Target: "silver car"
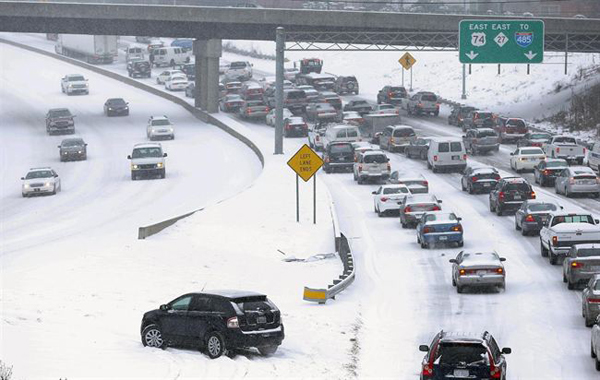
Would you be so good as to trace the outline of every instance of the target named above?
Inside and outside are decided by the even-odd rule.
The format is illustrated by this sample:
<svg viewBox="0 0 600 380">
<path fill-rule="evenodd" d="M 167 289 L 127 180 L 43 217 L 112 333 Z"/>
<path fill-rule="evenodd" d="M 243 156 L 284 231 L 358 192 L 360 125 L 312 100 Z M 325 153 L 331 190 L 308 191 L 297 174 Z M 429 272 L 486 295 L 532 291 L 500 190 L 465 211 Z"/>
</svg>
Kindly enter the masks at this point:
<svg viewBox="0 0 600 380">
<path fill-rule="evenodd" d="M 600 180 L 591 168 L 583 166 L 573 166 L 562 170 L 555 180 L 555 192 L 558 194 L 563 194 L 568 197 L 570 197 L 575 194 L 582 194 L 586 195 L 590 194 L 597 198 L 600 196 Z"/>
<path fill-rule="evenodd" d="M 441 211 L 441 205 L 442 201 L 437 199 L 436 195 L 430 194 L 420 194 L 414 195 L 415 194 L 407 197 L 399 203 L 400 207 L 399 206 L 400 221 L 402 228 L 415 227 L 421 219 L 424 213 L 432 211 Z"/>
<path fill-rule="evenodd" d="M 505 272 L 503 263 L 506 259 L 500 256 L 495 252 L 478 252 L 474 253 L 461 251 L 455 259 L 450 259 L 449 262 L 453 264 L 452 269 L 452 285 L 457 287 L 457 293 L 462 293 L 465 287 L 470 286 L 470 287 L 495 286 L 505 291 Z"/>
<path fill-rule="evenodd" d="M 63 140 L 59 146 L 58 144 L 60 159 L 60 161 L 77 160 L 87 160 L 87 145 L 82 138 L 69 138 Z"/>
<path fill-rule="evenodd" d="M 600 273 L 600 244 L 577 244 L 572 246 L 569 252 L 563 262 L 563 282 L 567 283 L 568 289 L 574 289 L 577 284 L 581 282 L 588 282 L 590 278 L 596 274 Z"/>
<path fill-rule="evenodd" d="M 403 184 L 408 187 L 412 194 L 424 194 L 428 193 L 428 182 L 422 175 L 418 176 L 408 176 L 402 177 L 398 171 L 391 172 L 390 179 L 387 181 L 392 184 Z"/>
<path fill-rule="evenodd" d="M 582 315 L 585 319 L 585 324 L 587 327 L 591 326 L 594 322 L 600 315 L 600 274 L 596 274 L 591 277 L 583 291 L 582 296 Z M 600 344 L 600 341 L 597 341 L 597 344 Z M 596 353 L 600 354 L 600 352 Z"/>
</svg>

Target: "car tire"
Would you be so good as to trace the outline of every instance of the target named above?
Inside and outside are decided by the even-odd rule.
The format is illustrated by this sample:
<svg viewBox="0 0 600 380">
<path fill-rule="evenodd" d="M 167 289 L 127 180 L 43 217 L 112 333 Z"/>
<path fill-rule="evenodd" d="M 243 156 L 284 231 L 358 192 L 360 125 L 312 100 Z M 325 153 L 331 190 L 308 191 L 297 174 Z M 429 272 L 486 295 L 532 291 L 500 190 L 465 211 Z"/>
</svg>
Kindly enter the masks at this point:
<svg viewBox="0 0 600 380">
<path fill-rule="evenodd" d="M 519 231 L 523 229 L 518 225 L 516 218 L 515 219 L 515 230 Z"/>
<path fill-rule="evenodd" d="M 420 246 L 423 250 L 424 249 L 428 248 L 428 244 L 424 241 L 422 241 L 420 242 Z"/>
<path fill-rule="evenodd" d="M 574 290 L 576 284 L 572 282 L 567 279 L 567 288 L 570 290 Z"/>
<path fill-rule="evenodd" d="M 25 198 L 29 197 L 28 196 L 27 194 L 23 193 L 22 192 L 22 197 Z"/>
<path fill-rule="evenodd" d="M 137 175 L 133 173 L 131 173 L 131 179 L 132 181 L 136 181 L 137 179 Z"/>
<path fill-rule="evenodd" d="M 471 186 L 467 186 L 467 190 L 469 194 L 473 194 L 475 193 L 473 188 L 472 185 Z"/>
<path fill-rule="evenodd" d="M 464 240 L 462 240 L 458 242 L 457 245 L 459 247 L 463 247 L 464 245 Z"/>
<path fill-rule="evenodd" d="M 400 222 L 403 229 L 407 229 L 408 227 L 407 223 L 403 222 L 401 218 Z"/>
<path fill-rule="evenodd" d="M 452 277 L 452 286 L 456 287 L 457 285 L 455 280 L 453 276 Z"/>
<path fill-rule="evenodd" d="M 276 353 L 278 346 L 265 346 L 261 347 L 257 347 L 257 348 L 259 352 L 262 356 L 270 356 Z"/>
<path fill-rule="evenodd" d="M 594 351 L 592 343 L 590 346 L 590 354 L 591 358 L 596 358 L 597 356 L 597 355 Z M 586 327 L 588 327 L 587 325 Z"/>
<path fill-rule="evenodd" d="M 549 258 L 549 262 L 552 266 L 553 265 L 557 264 L 558 258 L 558 256 L 553 253 L 551 249 L 550 249 L 548 253 Z"/>
<path fill-rule="evenodd" d="M 548 255 L 548 249 L 546 249 L 543 245 L 540 238 L 540 252 L 542 257 L 547 257 Z"/>
<path fill-rule="evenodd" d="M 524 236 L 528 236 L 529 234 L 529 232 L 525 229 L 521 227 L 520 229 L 521 231 L 521 235 Z"/>
<path fill-rule="evenodd" d="M 497 216 L 501 216 L 503 215 L 503 211 L 501 206 L 499 204 L 495 209 Z"/>
<path fill-rule="evenodd" d="M 206 338 L 204 348 L 206 353 L 211 359 L 215 359 L 221 356 L 225 353 L 225 342 L 221 334 L 217 332 L 210 332 Z"/>
<path fill-rule="evenodd" d="M 595 369 L 598 371 L 600 371 L 600 361 L 597 357 L 595 360 Z"/>
<path fill-rule="evenodd" d="M 162 335 L 162 333 L 158 325 L 152 324 L 145 327 L 142 332 L 141 337 L 143 346 L 147 347 L 160 348 L 166 348 L 166 343 Z"/>
<path fill-rule="evenodd" d="M 460 285 L 457 284 L 456 287 L 457 293 L 461 294 L 462 293 L 464 292 L 464 287 Z"/>
<path fill-rule="evenodd" d="M 569 192 L 565 186 L 565 191 L 564 193 L 565 197 L 570 198 L 572 197 L 572 193 Z"/>
<path fill-rule="evenodd" d="M 506 292 L 506 284 L 505 282 L 497 288 L 500 288 L 498 289 L 503 291 Z"/>
<path fill-rule="evenodd" d="M 427 158 L 427 154 L 425 152 L 421 152 L 420 157 L 422 160 L 426 160 Z"/>
<path fill-rule="evenodd" d="M 161 179 L 165 179 L 166 177 L 166 172 L 164 168 L 160 173 L 160 177 Z"/>
<path fill-rule="evenodd" d="M 464 184 L 461 178 L 461 189 L 462 191 L 466 191 L 467 189 Z"/>
</svg>

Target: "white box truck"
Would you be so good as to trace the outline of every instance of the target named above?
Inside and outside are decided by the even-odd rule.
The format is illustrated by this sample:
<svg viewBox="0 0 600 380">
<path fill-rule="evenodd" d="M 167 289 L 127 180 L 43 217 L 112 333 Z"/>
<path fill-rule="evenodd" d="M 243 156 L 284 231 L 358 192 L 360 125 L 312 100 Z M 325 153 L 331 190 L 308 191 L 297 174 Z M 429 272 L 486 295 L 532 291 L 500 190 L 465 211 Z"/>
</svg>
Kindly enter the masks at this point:
<svg viewBox="0 0 600 380">
<path fill-rule="evenodd" d="M 112 63 L 117 55 L 117 40 L 118 36 L 100 35 L 86 35 L 64 34 L 59 34 L 56 41 L 55 50 L 57 54 L 63 55 L 85 61 L 89 63 Z"/>
</svg>

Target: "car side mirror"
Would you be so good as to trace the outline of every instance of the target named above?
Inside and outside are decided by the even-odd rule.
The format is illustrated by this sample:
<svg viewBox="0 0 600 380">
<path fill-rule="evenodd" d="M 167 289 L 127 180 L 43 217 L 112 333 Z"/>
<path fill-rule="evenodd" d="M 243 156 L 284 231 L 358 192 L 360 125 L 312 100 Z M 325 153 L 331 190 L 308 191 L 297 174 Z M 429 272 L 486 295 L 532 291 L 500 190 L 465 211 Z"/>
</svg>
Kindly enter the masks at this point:
<svg viewBox="0 0 600 380">
<path fill-rule="evenodd" d="M 86 144 L 85 142 L 84 146 L 88 146 L 87 142 Z"/>
<path fill-rule="evenodd" d="M 562 206 L 560 206 L 561 211 L 563 209 L 565 208 Z"/>
<path fill-rule="evenodd" d="M 21 180 L 25 180 L 25 177 L 21 177 Z"/>
<path fill-rule="evenodd" d="M 594 219 L 594 221 L 597 225 L 598 224 L 600 223 L 600 220 L 598 219 Z"/>
<path fill-rule="evenodd" d="M 442 200 L 436 200 L 438 201 L 436 202 L 441 204 L 442 202 Z"/>
<path fill-rule="evenodd" d="M 378 193 L 375 191 L 372 192 L 373 196 L 374 195 Z"/>
<path fill-rule="evenodd" d="M 449 259 L 449 262 L 452 263 L 457 264 L 457 260 L 455 259 Z"/>
<path fill-rule="evenodd" d="M 466 138 L 466 135 L 463 135 L 462 138 Z"/>
<path fill-rule="evenodd" d="M 457 221 L 460 221 L 458 222 L 462 221 L 462 217 L 457 217 Z"/>
<path fill-rule="evenodd" d="M 163 157 L 167 157 L 167 153 L 163 153 Z"/>
<path fill-rule="evenodd" d="M 387 162 L 391 161 L 390 160 L 390 158 L 387 158 Z"/>
<path fill-rule="evenodd" d="M 54 174 L 53 177 L 56 178 L 58 177 L 58 174 Z"/>
<path fill-rule="evenodd" d="M 61 146 L 59 145 L 56 147 L 61 148 Z"/>
<path fill-rule="evenodd" d="M 505 354 L 510 354 L 512 353 L 512 349 L 508 347 L 504 347 L 503 349 L 502 347 L 502 353 Z"/>
<path fill-rule="evenodd" d="M 130 154 L 129 156 L 128 154 L 127 159 L 131 159 L 130 160 L 132 159 Z"/>
<path fill-rule="evenodd" d="M 512 152 L 509 154 L 512 156 L 515 154 Z"/>
<path fill-rule="evenodd" d="M 429 347 L 426 345 L 420 345 L 419 347 L 419 351 L 423 352 L 427 352 L 429 351 Z"/>
<path fill-rule="evenodd" d="M 169 305 L 163 304 L 161 305 L 160 305 L 159 309 L 165 311 L 169 309 L 168 306 Z"/>
<path fill-rule="evenodd" d="M 500 260 L 502 262 L 506 261 L 506 258 L 502 257 L 498 260 Z"/>
</svg>

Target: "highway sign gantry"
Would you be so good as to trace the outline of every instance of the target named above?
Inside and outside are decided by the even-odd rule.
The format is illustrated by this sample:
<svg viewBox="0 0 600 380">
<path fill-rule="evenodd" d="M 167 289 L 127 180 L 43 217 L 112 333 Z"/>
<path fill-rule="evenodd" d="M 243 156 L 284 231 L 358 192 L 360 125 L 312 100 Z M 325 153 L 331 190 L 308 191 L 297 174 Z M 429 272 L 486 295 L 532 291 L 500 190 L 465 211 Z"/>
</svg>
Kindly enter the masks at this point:
<svg viewBox="0 0 600 380">
<path fill-rule="evenodd" d="M 290 159 L 287 163 L 297 174 L 299 176 L 306 182 L 319 170 L 323 164 L 323 161 L 319 155 L 308 146 L 309 145 L 304 144 Z"/>
<path fill-rule="evenodd" d="M 459 62 L 467 64 L 530 64 L 543 62 L 544 48 L 544 22 L 540 20 L 461 20 L 459 26 Z"/>
<path fill-rule="evenodd" d="M 416 60 L 410 53 L 406 52 L 398 61 L 402 66 L 405 70 L 409 70 L 416 62 Z"/>
</svg>

